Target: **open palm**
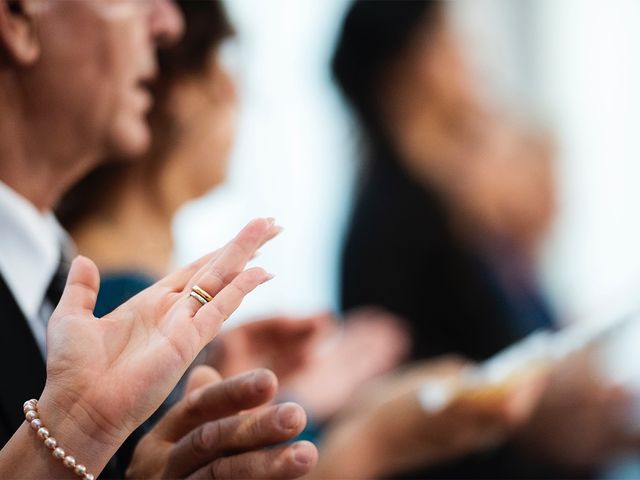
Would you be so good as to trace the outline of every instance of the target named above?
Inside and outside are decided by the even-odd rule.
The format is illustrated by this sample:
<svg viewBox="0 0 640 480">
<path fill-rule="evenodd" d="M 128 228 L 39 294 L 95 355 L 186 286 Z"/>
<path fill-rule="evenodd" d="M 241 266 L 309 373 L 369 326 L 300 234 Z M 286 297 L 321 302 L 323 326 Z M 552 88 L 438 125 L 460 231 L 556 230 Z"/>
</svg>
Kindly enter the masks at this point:
<svg viewBox="0 0 640 480">
<path fill-rule="evenodd" d="M 246 294 L 272 277 L 261 268 L 245 269 L 245 265 L 254 255 L 257 249 L 279 232 L 272 220 L 258 219 L 251 222 L 224 248 L 165 278 L 142 292 L 105 317 L 98 319 L 92 314 L 99 287 L 99 274 L 93 262 L 80 256 L 73 263 L 63 296 L 50 321 L 47 342 L 47 384 L 45 391 L 53 401 L 64 404 L 67 409 L 72 405 L 90 417 L 98 432 L 106 437 L 119 438 L 129 433 L 149 417 L 167 396 L 199 352 L 215 337 L 224 321 L 234 312 Z M 188 294 L 195 283 L 209 292 L 214 299 L 203 306 Z"/>
</svg>

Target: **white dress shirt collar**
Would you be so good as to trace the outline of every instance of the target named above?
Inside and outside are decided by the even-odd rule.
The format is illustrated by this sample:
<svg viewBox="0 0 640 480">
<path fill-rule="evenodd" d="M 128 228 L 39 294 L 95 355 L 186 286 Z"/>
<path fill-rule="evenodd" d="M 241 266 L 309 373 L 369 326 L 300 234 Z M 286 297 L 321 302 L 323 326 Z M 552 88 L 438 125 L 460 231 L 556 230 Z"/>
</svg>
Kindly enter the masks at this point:
<svg viewBox="0 0 640 480">
<path fill-rule="evenodd" d="M 42 213 L 27 200 L 2 182 L 0 182 L 0 223 L 2 230 L 0 237 L 0 271 L 22 312 L 30 322 L 37 317 L 45 297 L 46 291 L 59 264 L 62 247 L 70 244 L 70 240 L 51 212 Z"/>
</svg>

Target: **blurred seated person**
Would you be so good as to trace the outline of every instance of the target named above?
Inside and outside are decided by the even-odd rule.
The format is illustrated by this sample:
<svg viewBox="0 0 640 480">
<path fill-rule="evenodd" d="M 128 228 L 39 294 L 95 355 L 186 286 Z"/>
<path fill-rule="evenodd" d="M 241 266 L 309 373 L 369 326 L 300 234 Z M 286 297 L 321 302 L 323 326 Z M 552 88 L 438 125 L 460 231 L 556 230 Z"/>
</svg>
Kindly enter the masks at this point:
<svg viewBox="0 0 640 480">
<path fill-rule="evenodd" d="M 361 125 L 365 158 L 360 167 L 358 191 L 342 256 L 342 305 L 345 312 L 367 305 L 382 307 L 406 319 L 410 326 L 413 361 L 453 353 L 479 362 L 539 329 L 555 329 L 555 317 L 541 292 L 534 274 L 534 253 L 552 217 L 554 206 L 551 149 L 546 138 L 504 117 L 482 102 L 447 15 L 446 1 L 404 1 L 372 2 L 355 0 L 346 16 L 332 61 L 334 77 Z M 576 374 L 593 379 L 589 382 L 572 382 L 570 388 L 560 388 L 559 382 L 551 381 L 534 419 L 524 430 L 537 435 L 523 435 L 521 442 L 422 474 L 438 478 L 543 478 L 587 473 L 606 459 L 612 445 L 620 445 L 625 394 L 596 376 L 591 356 L 558 366 L 552 377 L 566 378 Z M 586 425 L 574 429 L 577 411 Z M 547 442 L 545 438 L 562 438 L 562 442 Z"/>
<path fill-rule="evenodd" d="M 153 142 L 148 153 L 132 162 L 125 159 L 105 163 L 76 185 L 58 206 L 57 212 L 61 222 L 73 237 L 79 251 L 95 260 L 101 272 L 102 281 L 95 312 L 98 317 L 108 313 L 170 270 L 173 250 L 172 218 L 180 206 L 203 195 L 224 181 L 235 128 L 236 96 L 233 81 L 220 59 L 220 46 L 234 33 L 221 2 L 216 0 L 194 1 L 182 0 L 177 2 L 185 19 L 185 35 L 179 43 L 159 53 L 159 74 L 154 86 L 155 102 L 149 117 Z M 323 313 L 305 318 L 280 317 L 263 319 L 230 329 L 219 336 L 207 351 L 206 359 L 224 378 L 260 366 L 272 369 L 278 377 L 283 395 L 303 402 L 314 423 L 321 423 L 331 417 L 365 381 L 396 366 L 406 354 L 408 337 L 395 316 L 377 310 L 374 314 L 356 313 L 344 329 L 338 327 L 332 315 Z"/>
</svg>

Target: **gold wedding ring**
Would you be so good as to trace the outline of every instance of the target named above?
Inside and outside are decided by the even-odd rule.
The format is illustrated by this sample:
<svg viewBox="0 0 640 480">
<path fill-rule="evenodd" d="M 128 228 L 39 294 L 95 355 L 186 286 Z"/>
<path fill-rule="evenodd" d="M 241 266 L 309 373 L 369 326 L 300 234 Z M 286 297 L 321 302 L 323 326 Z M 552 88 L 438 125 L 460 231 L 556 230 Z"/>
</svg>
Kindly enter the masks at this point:
<svg viewBox="0 0 640 480">
<path fill-rule="evenodd" d="M 210 294 L 203 289 L 197 285 L 194 285 L 191 289 L 190 296 L 194 298 L 198 301 L 203 305 L 211 301 L 214 298 Z"/>
</svg>

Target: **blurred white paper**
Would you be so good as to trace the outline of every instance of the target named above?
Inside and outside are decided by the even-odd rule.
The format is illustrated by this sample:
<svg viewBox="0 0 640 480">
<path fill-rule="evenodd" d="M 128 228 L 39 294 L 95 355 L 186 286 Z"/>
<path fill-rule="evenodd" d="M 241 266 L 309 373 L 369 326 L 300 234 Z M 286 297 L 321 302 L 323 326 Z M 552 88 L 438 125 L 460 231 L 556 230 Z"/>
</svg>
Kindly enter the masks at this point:
<svg viewBox="0 0 640 480">
<path fill-rule="evenodd" d="M 529 369 L 544 364 L 554 364 L 588 347 L 595 347 L 598 355 L 597 360 L 603 377 L 614 384 L 627 387 L 637 399 L 630 425 L 634 428 L 640 428 L 640 313 L 634 313 L 609 322 L 597 321 L 579 323 L 555 332 L 548 330 L 537 331 L 480 364 L 467 370 L 460 381 L 455 382 L 436 379 L 426 382 L 418 393 L 418 397 L 425 411 L 434 412 L 443 409 L 463 389 L 501 384 Z"/>
</svg>

